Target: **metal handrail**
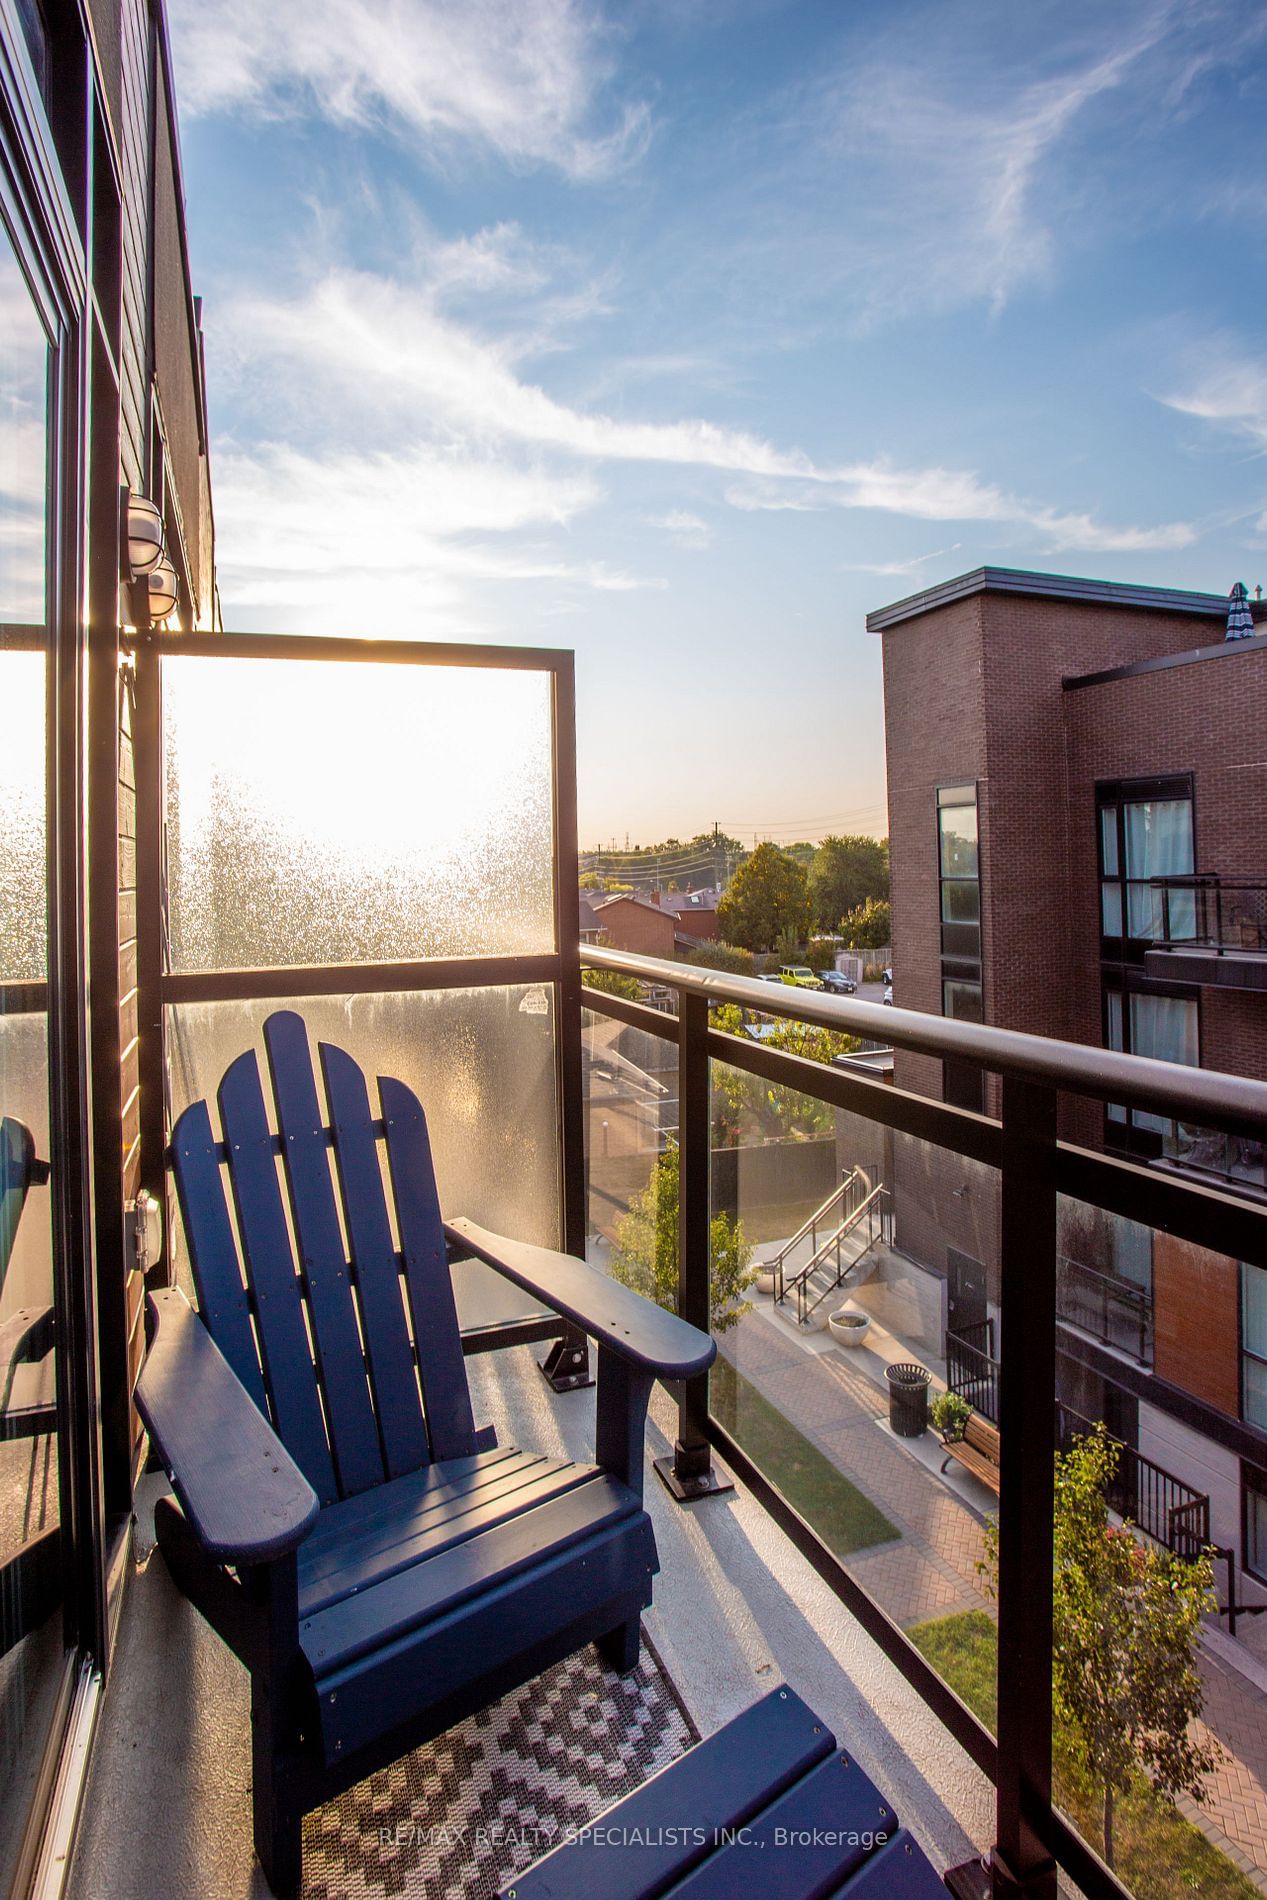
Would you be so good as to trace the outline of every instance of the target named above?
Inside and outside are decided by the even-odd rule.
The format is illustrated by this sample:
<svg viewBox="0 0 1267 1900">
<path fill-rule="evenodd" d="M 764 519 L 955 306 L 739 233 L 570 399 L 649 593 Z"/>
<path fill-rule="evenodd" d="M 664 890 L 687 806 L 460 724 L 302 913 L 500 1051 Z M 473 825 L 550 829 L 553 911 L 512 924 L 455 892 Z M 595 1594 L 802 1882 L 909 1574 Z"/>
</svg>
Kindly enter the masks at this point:
<svg viewBox="0 0 1267 1900">
<path fill-rule="evenodd" d="M 872 1189 L 826 1241 L 789 1285 L 789 1291 L 796 1290 L 799 1323 L 803 1324 L 809 1315 L 830 1292 L 834 1291 L 858 1262 L 853 1260 L 842 1272 L 840 1268 L 840 1248 L 846 1237 L 860 1225 L 864 1215 L 870 1221 L 873 1233 L 867 1247 L 874 1245 L 874 1216 L 887 1192 L 882 1183 Z M 809 1277 L 827 1258 L 834 1249 L 836 1254 L 837 1277 L 832 1287 L 826 1288 L 812 1304 L 806 1303 Z"/>
<path fill-rule="evenodd" d="M 1259 1138 L 1267 1121 L 1267 1083 L 1136 1055 L 882 1005 L 773 984 L 596 946 L 582 947 L 583 964 L 668 985 L 707 1004 L 732 1003 L 847 1034 L 881 1037 L 897 1047 L 943 1058 L 973 1062 L 990 1071 L 1109 1102 L 1129 1104 Z"/>
<path fill-rule="evenodd" d="M 860 1175 L 861 1170 L 854 1166 L 841 1182 L 805 1220 L 801 1226 L 770 1261 L 763 1263 L 763 1271 L 772 1273 L 775 1280 L 774 1300 L 777 1304 L 785 1297 L 784 1263 L 788 1255 L 810 1233 L 812 1246 L 817 1247 L 817 1226 L 835 1202 L 842 1199 Z"/>
<path fill-rule="evenodd" d="M 678 993 L 677 1015 L 666 1019 L 634 1002 L 595 991 L 588 1000 L 597 1011 L 677 1043 L 681 1102 L 677 1307 L 682 1316 L 705 1329 L 709 1325 L 711 1062 L 723 1062 L 995 1172 L 999 1191 L 999 1283 L 1007 1330 L 1007 1362 L 999 1368 L 999 1647 L 1009 1666 L 999 1674 L 996 1735 L 948 1687 L 884 1606 L 762 1469 L 759 1456 L 711 1411 L 706 1374 L 681 1387 L 673 1452 L 660 1466 L 675 1496 L 692 1499 L 725 1487 L 711 1455 L 722 1458 L 996 1788 L 996 1855 L 1030 1892 L 1055 1900 L 1053 1856 L 1089 1900 L 1130 1900 L 1120 1881 L 1096 1858 L 1053 1802 L 1051 1670 L 1057 1343 L 1056 1288 L 1060 1195 L 1166 1230 L 1191 1244 L 1267 1265 L 1267 1210 L 1255 1202 L 1059 1139 L 1058 1096 L 1066 1090 L 1260 1138 L 1267 1125 L 1267 1085 L 1235 1077 L 773 985 L 615 951 L 584 949 L 584 963 L 668 985 Z M 992 1116 L 972 1113 L 881 1081 L 723 1033 L 710 1025 L 709 1005 L 730 1001 L 848 1034 L 880 1036 L 899 1048 L 966 1059 L 1000 1075 Z M 1177 1544 L 1190 1549 L 1200 1512 L 1172 1498 L 1177 1510 L 1163 1521 Z"/>
</svg>

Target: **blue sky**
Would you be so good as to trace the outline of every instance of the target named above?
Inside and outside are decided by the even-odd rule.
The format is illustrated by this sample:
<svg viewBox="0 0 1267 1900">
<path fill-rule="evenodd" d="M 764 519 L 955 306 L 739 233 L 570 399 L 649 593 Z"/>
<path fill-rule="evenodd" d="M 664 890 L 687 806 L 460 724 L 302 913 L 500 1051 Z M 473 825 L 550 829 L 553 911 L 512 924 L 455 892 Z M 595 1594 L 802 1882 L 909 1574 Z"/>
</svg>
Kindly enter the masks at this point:
<svg viewBox="0 0 1267 1900">
<path fill-rule="evenodd" d="M 820 0 L 272 0 L 170 0 L 195 287 L 204 297 L 220 580 L 226 626 L 570 645 L 577 650 L 581 843 L 723 829 L 782 840 L 885 827 L 879 642 L 862 625 L 867 610 L 984 562 L 1215 591 L 1267 578 L 1267 171 L 1261 161 L 1267 10 L 1246 0 L 835 4 Z"/>
</svg>

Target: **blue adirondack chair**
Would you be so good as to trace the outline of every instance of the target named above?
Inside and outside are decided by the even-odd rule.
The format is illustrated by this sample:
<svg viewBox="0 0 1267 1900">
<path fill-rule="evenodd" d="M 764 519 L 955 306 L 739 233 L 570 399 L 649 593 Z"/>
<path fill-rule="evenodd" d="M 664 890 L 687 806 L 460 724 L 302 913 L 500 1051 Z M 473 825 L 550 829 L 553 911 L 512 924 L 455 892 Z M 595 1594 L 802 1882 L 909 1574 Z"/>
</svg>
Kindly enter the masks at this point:
<svg viewBox="0 0 1267 1900">
<path fill-rule="evenodd" d="M 498 1237 L 465 1220 L 442 1222 L 423 1109 L 403 1083 L 379 1077 L 381 1119 L 373 1118 L 364 1074 L 343 1050 L 319 1046 L 327 1112 L 323 1115 L 302 1019 L 279 1011 L 263 1031 L 277 1116 L 270 1127 L 255 1053 L 235 1060 L 218 1089 L 221 1140 L 202 1101 L 184 1111 L 169 1147 L 200 1311 L 176 1289 L 151 1295 L 152 1341 L 136 1400 L 176 1492 L 156 1510 L 157 1541 L 176 1582 L 251 1671 L 255 1848 L 275 1892 L 298 1887 L 302 1814 L 594 1639 L 616 1668 L 633 1668 L 658 1554 L 641 1494 L 645 1414 L 652 1382 L 702 1372 L 716 1353 L 711 1339 L 570 1256 Z M 449 1250 L 482 1259 L 598 1341 L 596 1463 L 587 1466 L 502 1446 L 473 1420 L 450 1275 Z M 389 1219 L 384 1160 L 400 1250 Z"/>
<path fill-rule="evenodd" d="M 38 1436 L 56 1429 L 55 1371 L 52 1304 L 19 1308 L 0 1324 L 0 1440 Z M 8 1116 L 0 1119 L 0 1293 L 4 1286 L 19 1225 L 30 1187 L 48 1182 L 49 1164 L 37 1159 L 32 1134 L 22 1122 Z"/>
</svg>

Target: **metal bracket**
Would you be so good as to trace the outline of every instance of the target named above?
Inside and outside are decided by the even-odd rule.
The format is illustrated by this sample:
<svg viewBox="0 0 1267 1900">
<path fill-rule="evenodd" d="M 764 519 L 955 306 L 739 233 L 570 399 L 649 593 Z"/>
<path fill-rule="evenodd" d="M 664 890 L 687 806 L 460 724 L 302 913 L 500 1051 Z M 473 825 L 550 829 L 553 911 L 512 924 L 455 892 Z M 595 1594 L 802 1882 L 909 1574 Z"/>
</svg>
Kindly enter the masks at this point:
<svg viewBox="0 0 1267 1900">
<path fill-rule="evenodd" d="M 595 1382 L 591 1372 L 588 1337 L 570 1330 L 554 1341 L 539 1369 L 551 1389 L 558 1394 L 592 1386 Z"/>
</svg>

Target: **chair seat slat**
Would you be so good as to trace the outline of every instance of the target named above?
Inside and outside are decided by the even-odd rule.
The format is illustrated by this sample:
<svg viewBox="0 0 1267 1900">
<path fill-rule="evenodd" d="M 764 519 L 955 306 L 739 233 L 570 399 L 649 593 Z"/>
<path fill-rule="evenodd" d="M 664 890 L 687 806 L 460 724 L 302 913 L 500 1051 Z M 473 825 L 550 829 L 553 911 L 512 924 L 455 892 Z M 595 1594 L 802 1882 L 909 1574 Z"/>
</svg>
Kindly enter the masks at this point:
<svg viewBox="0 0 1267 1900">
<path fill-rule="evenodd" d="M 395 1511 L 391 1485 L 380 1488 L 383 1516 L 375 1534 L 366 1534 L 336 1550 L 327 1546 L 314 1566 L 300 1559 L 300 1615 L 308 1616 L 429 1560 L 446 1550 L 596 1478 L 599 1474 L 596 1467 L 534 1457 L 508 1469 L 502 1479 L 453 1497 L 422 1514 Z"/>
<path fill-rule="evenodd" d="M 494 1586 L 528 1570 L 545 1552 L 558 1553 L 623 1519 L 643 1517 L 637 1501 L 624 1485 L 600 1472 L 587 1483 L 462 1542 L 410 1570 L 398 1574 L 300 1621 L 300 1643 L 317 1676 L 348 1667 L 369 1651 L 386 1649 L 405 1632 L 451 1611 Z"/>
<path fill-rule="evenodd" d="M 384 1120 L 398 1230 L 401 1239 L 414 1336 L 417 1346 L 431 1452 L 436 1461 L 467 1455 L 473 1447 L 474 1424 L 425 1114 L 415 1095 L 402 1082 L 380 1076 L 378 1083 Z"/>
<path fill-rule="evenodd" d="M 279 1435 L 324 1505 L 336 1499 L 338 1490 L 319 1398 L 316 1369 L 311 1355 L 270 1130 L 268 1126 L 256 1055 L 249 1050 L 227 1069 L 217 1093 L 221 1119 L 230 1152 L 229 1171 L 247 1273 L 254 1289 L 257 1327 L 271 1411 Z"/>
<path fill-rule="evenodd" d="M 544 1468 L 547 1461 L 539 1454 L 522 1453 L 510 1447 L 478 1459 L 464 1459 L 438 1466 L 430 1464 L 390 1484 L 391 1498 L 386 1502 L 376 1494 L 368 1496 L 366 1510 L 350 1511 L 359 1499 L 345 1499 L 339 1507 L 331 1507 L 333 1518 L 305 1550 L 302 1568 L 306 1577 L 314 1584 L 351 1563 L 365 1560 L 454 1513 L 459 1513 L 471 1501 L 522 1480 L 528 1467 Z M 453 1472 L 453 1481 L 443 1481 Z M 420 1483 L 424 1477 L 435 1481 Z"/>
<path fill-rule="evenodd" d="M 337 1214 L 330 1168 L 328 1131 L 323 1127 L 304 1022 L 295 1012 L 279 1011 L 269 1017 L 264 1030 L 290 1203 L 336 1475 L 341 1496 L 355 1494 L 383 1482 L 384 1466 L 356 1319 L 349 1268 Z"/>
<path fill-rule="evenodd" d="M 363 1323 L 370 1378 L 386 1469 L 392 1479 L 415 1470 L 428 1461 L 429 1448 L 405 1311 L 400 1262 L 393 1245 L 377 1143 L 383 1127 L 371 1119 L 368 1091 L 362 1071 L 347 1053 L 333 1045 L 319 1045 L 346 1228 Z"/>
</svg>

